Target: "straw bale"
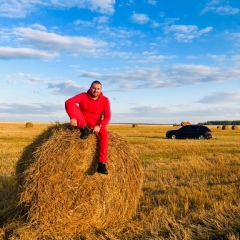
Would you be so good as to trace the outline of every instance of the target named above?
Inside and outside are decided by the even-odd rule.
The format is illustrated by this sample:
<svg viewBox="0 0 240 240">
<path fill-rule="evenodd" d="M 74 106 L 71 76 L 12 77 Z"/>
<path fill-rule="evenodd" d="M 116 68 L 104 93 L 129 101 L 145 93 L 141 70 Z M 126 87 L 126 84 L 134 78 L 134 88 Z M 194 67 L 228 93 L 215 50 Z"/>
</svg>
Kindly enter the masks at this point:
<svg viewBox="0 0 240 240">
<path fill-rule="evenodd" d="M 51 127 L 42 134 L 26 149 L 18 163 L 17 170 L 21 192 L 20 195 L 20 203 L 26 210 L 29 222 L 33 226 L 41 237 L 47 237 L 63 239 L 71 239 L 79 234 L 85 234 L 92 229 L 102 229 L 115 225 L 123 224 L 134 216 L 140 198 L 143 179 L 142 167 L 139 159 L 126 140 L 115 132 L 109 132 L 108 171 L 109 175 L 103 175 L 96 172 L 98 157 L 98 142 L 95 135 L 91 134 L 89 138 L 85 140 L 80 139 L 78 130 L 72 129 L 65 124 L 57 126 Z"/>
<path fill-rule="evenodd" d="M 186 122 L 182 121 L 181 124 L 181 126 L 185 126 L 190 125 L 190 122 L 188 121 Z"/>
<path fill-rule="evenodd" d="M 236 125 L 232 125 L 231 129 L 232 127 L 232 130 L 237 130 L 238 128 L 238 126 Z"/>
<path fill-rule="evenodd" d="M 138 127 L 138 124 L 134 124 L 136 123 L 132 124 L 132 126 L 133 128 Z"/>
<path fill-rule="evenodd" d="M 29 122 L 28 121 L 25 125 L 26 128 L 32 128 L 33 127 L 33 123 Z"/>
<path fill-rule="evenodd" d="M 226 130 L 230 128 L 229 127 L 228 125 L 223 125 L 222 128 L 222 130 Z"/>
</svg>

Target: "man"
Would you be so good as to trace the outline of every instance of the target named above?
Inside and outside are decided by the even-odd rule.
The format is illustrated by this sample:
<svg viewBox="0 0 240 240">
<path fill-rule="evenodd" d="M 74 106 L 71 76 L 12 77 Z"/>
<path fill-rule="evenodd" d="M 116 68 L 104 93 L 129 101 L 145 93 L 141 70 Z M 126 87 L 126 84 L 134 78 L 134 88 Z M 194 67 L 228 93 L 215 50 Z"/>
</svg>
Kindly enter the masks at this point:
<svg viewBox="0 0 240 240">
<path fill-rule="evenodd" d="M 90 89 L 86 92 L 81 93 L 69 99 L 65 103 L 65 107 L 66 111 L 70 118 L 70 124 L 79 128 L 81 133 L 80 136 L 81 139 L 86 139 L 92 131 L 98 137 L 99 143 L 99 160 L 97 170 L 97 172 L 104 174 L 108 174 L 106 166 L 108 159 L 107 160 L 108 142 L 108 133 L 106 127 L 110 120 L 111 115 L 109 99 L 103 95 L 102 90 L 102 84 L 97 80 L 91 83 Z"/>
</svg>

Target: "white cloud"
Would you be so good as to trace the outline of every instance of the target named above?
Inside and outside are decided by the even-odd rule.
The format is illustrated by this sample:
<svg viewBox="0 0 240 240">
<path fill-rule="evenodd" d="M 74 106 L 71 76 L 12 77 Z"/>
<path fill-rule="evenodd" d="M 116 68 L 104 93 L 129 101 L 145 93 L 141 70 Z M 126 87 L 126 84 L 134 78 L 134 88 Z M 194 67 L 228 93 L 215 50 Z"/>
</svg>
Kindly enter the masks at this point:
<svg viewBox="0 0 240 240">
<path fill-rule="evenodd" d="M 40 77 L 38 76 L 34 76 L 30 74 L 18 73 L 14 74 L 7 75 L 7 79 L 8 78 L 10 82 L 23 81 L 25 81 L 31 83 L 36 83 L 42 81 Z"/>
<path fill-rule="evenodd" d="M 4 1 L 6 0 L 1 0 L 0 3 L 0 16 L 4 17 L 13 18 L 23 18 L 30 13 L 39 9 L 39 7 L 46 6 L 50 8 L 52 7 L 61 9 L 66 8 L 74 8 L 72 7 L 84 8 L 97 12 L 105 14 L 113 14 L 114 10 L 115 0 L 67 0 L 69 1 L 63 0 L 23 0 L 25 1 L 19 0 L 12 0 Z"/>
<path fill-rule="evenodd" d="M 226 31 L 225 34 L 227 37 L 229 39 L 233 42 L 234 46 L 235 46 L 239 48 L 240 48 L 240 32 L 230 32 Z"/>
<path fill-rule="evenodd" d="M 56 57 L 59 55 L 56 53 L 51 53 L 46 51 L 33 49 L 29 48 L 20 48 L 4 47 L 0 47 L 0 59 L 24 58 L 33 59 L 31 58 L 36 58 L 51 59 Z"/>
<path fill-rule="evenodd" d="M 197 26 L 195 25 L 172 25 L 168 28 L 165 28 L 165 32 L 168 34 L 169 33 L 173 33 L 173 37 L 179 42 L 190 42 L 194 39 L 199 37 L 204 34 L 209 32 L 212 31 L 213 28 L 211 27 L 207 27 L 203 29 L 199 30 Z"/>
<path fill-rule="evenodd" d="M 228 6 L 221 6 L 216 8 L 215 12 L 220 15 L 235 15 L 240 13 L 240 9 L 238 8 L 234 8 L 230 6 L 226 5 Z"/>
<path fill-rule="evenodd" d="M 197 103 L 212 104 L 235 104 L 239 105 L 240 99 L 240 92 L 214 92 L 216 93 L 212 93 L 212 95 L 206 96 L 201 99 L 202 100 L 197 101 Z"/>
<path fill-rule="evenodd" d="M 176 58 L 178 57 L 174 55 L 167 56 L 163 55 L 151 55 L 153 56 L 148 56 L 145 61 L 146 62 L 156 62 L 163 61 L 167 59 L 171 59 Z"/>
<path fill-rule="evenodd" d="M 48 86 L 49 89 L 53 89 L 53 94 L 60 95 L 72 96 L 75 95 L 79 93 L 88 90 L 84 87 L 81 87 L 73 81 L 71 80 L 67 80 L 67 81 L 59 83 L 49 83 Z"/>
<path fill-rule="evenodd" d="M 156 21 L 152 21 L 151 24 L 152 29 L 153 28 L 157 28 L 161 26 L 161 24 Z"/>
<path fill-rule="evenodd" d="M 104 28 L 98 29 L 100 35 L 107 36 L 116 39 L 127 39 L 129 41 L 130 38 L 136 36 L 140 38 L 144 36 L 145 35 L 141 32 L 136 30 L 129 30 L 121 27 L 117 28 L 105 27 Z"/>
<path fill-rule="evenodd" d="M 232 56 L 231 59 L 234 64 L 238 67 L 239 70 L 240 66 L 240 55 L 234 55 L 236 56 Z"/>
<path fill-rule="evenodd" d="M 9 29 L 7 28 L 0 28 L 0 41 L 1 43 L 10 41 L 11 37 L 10 36 L 11 34 Z"/>
<path fill-rule="evenodd" d="M 205 7 L 201 12 L 200 14 L 202 15 L 208 12 L 213 12 L 219 15 L 235 15 L 240 13 L 240 9 L 239 8 L 235 8 L 229 5 L 220 5 L 221 3 L 221 1 L 215 0 L 211 0 L 211 1 L 207 3 Z"/>
<path fill-rule="evenodd" d="M 177 57 L 176 55 L 159 55 L 158 53 L 154 52 L 143 52 L 143 53 L 138 55 L 134 54 L 125 53 L 126 57 L 127 58 L 129 59 L 129 63 L 133 63 L 135 64 L 137 63 L 142 64 L 157 63 L 162 62 L 166 60 L 178 58 Z"/>
<path fill-rule="evenodd" d="M 168 67 L 167 69 L 151 68 L 138 69 L 130 71 L 118 73 L 108 74 L 102 74 L 94 72 L 79 71 L 81 77 L 93 78 L 107 81 L 110 83 L 114 83 L 119 85 L 119 89 L 126 90 L 133 88 L 142 89 L 154 88 L 173 87 L 185 86 L 192 85 L 203 84 L 208 82 L 212 82 L 227 81 L 239 79 L 240 74 L 240 70 L 230 69 L 226 71 L 220 69 L 202 65 L 187 65 L 179 64 Z"/>
<path fill-rule="evenodd" d="M 8 103 L 10 104 L 5 103 L 4 106 L 5 104 L 4 108 L 0 107 L 0 111 L 2 112 L 6 112 L 18 114 L 20 113 L 23 114 L 29 114 L 29 109 L 31 112 L 40 113 L 47 113 L 50 111 L 48 110 L 54 111 L 58 110 L 54 108 L 57 107 L 51 104 L 40 104 L 36 103 L 28 104 L 23 104 L 13 103 L 15 104 Z"/>
<path fill-rule="evenodd" d="M 83 53 L 87 54 L 91 54 L 98 53 L 102 47 L 106 47 L 107 43 L 102 41 L 98 41 L 88 37 L 65 36 L 62 36 L 54 33 L 50 33 L 45 31 L 36 30 L 29 28 L 25 28 L 21 27 L 14 30 L 14 34 L 19 37 L 19 41 L 23 44 L 34 46 L 41 49 L 45 49 L 49 51 L 56 51 L 56 52 L 60 51 L 67 52 L 73 54 Z"/>
<path fill-rule="evenodd" d="M 80 19 L 76 20 L 73 22 L 73 24 L 78 25 L 80 25 L 86 27 L 92 26 L 92 22 L 91 21 L 87 21 L 79 20 Z"/>
<path fill-rule="evenodd" d="M 79 19 L 74 21 L 73 23 L 76 25 L 82 26 L 85 27 L 90 27 L 91 25 L 91 27 L 95 25 L 93 24 L 104 24 L 108 22 L 109 18 L 110 17 L 103 16 L 99 16 L 101 17 L 94 17 L 92 21 L 84 21 Z"/>
<path fill-rule="evenodd" d="M 208 57 L 218 62 L 225 62 L 226 60 L 226 55 L 221 55 L 207 54 Z"/>
<path fill-rule="evenodd" d="M 133 57 L 133 54 L 128 52 L 120 52 L 114 51 L 112 52 L 106 53 L 105 56 L 108 56 L 112 58 L 116 58 L 129 59 Z"/>
<path fill-rule="evenodd" d="M 156 105 L 152 106 L 140 106 L 132 107 L 130 110 L 134 112 L 138 112 L 142 113 L 144 112 L 146 114 L 157 114 L 167 111 L 167 108 L 161 106 L 157 106 Z"/>
<path fill-rule="evenodd" d="M 157 1 L 155 0 L 148 0 L 148 4 L 152 5 L 156 5 L 157 3 Z"/>
<path fill-rule="evenodd" d="M 133 13 L 131 17 L 132 21 L 139 24 L 145 24 L 149 22 L 149 18 L 147 14 L 138 14 L 134 12 Z"/>
<path fill-rule="evenodd" d="M 23 1 L 19 0 L 10 0 L 6 1 L 2 0 L 0 2 L 0 16 L 4 17 L 13 18 L 23 18 L 31 12 L 35 11 L 36 8 L 42 5 L 45 5 L 44 1 L 40 1 L 36 0 L 37 1 L 27 0 Z"/>
<path fill-rule="evenodd" d="M 103 23 L 107 23 L 109 19 L 109 17 L 103 16 L 99 17 L 95 17 L 93 20 L 94 23 L 102 24 Z"/>
<path fill-rule="evenodd" d="M 40 24 L 33 24 L 29 26 L 31 27 L 31 28 L 42 31 L 47 31 L 46 27 Z"/>
<path fill-rule="evenodd" d="M 90 10 L 106 14 L 113 14 L 114 12 L 114 10 L 115 0 L 85 0 L 85 6 L 81 3 L 83 2 L 82 0 L 78 0 L 78 7 L 80 7 L 84 6 L 84 8 L 89 8 Z M 64 0 L 62 1 L 66 2 L 68 1 Z M 71 1 L 75 2 L 77 1 L 73 0 Z"/>
</svg>

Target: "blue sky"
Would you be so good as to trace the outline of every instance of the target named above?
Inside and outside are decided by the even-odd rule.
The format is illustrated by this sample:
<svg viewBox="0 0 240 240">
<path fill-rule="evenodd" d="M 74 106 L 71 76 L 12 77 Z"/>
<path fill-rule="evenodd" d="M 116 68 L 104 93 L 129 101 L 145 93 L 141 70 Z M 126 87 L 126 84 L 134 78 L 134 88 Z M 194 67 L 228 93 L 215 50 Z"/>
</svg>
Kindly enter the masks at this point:
<svg viewBox="0 0 240 240">
<path fill-rule="evenodd" d="M 0 121 L 64 122 L 69 120 L 64 108 L 65 100 L 89 88 L 92 81 L 99 80 L 103 85 L 103 93 L 110 99 L 112 114 L 111 123 L 178 123 L 185 121 L 196 123 L 212 120 L 240 120 L 240 114 L 240 4 L 239 0 L 215 0 L 203 1 L 181 0 L 126 0 L 122 1 L 106 0 L 0 0 Z"/>
</svg>

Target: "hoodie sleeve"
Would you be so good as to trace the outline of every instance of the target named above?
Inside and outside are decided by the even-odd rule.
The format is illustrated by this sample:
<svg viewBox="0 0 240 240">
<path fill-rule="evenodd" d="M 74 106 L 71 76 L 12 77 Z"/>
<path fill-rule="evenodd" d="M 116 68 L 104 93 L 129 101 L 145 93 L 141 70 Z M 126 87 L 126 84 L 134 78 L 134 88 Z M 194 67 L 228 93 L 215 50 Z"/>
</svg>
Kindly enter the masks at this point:
<svg viewBox="0 0 240 240">
<path fill-rule="evenodd" d="M 79 104 L 83 101 L 84 97 L 84 93 L 81 93 L 69 99 L 65 102 L 65 107 L 66 111 L 70 118 L 71 119 L 75 118 L 76 117 L 75 115 L 75 111 L 77 104 Z"/>
<path fill-rule="evenodd" d="M 100 123 L 103 127 L 107 127 L 106 126 L 109 122 L 111 117 L 110 102 L 108 98 L 106 97 L 104 97 L 104 105 L 103 114 L 103 118 L 100 122 Z"/>
</svg>

